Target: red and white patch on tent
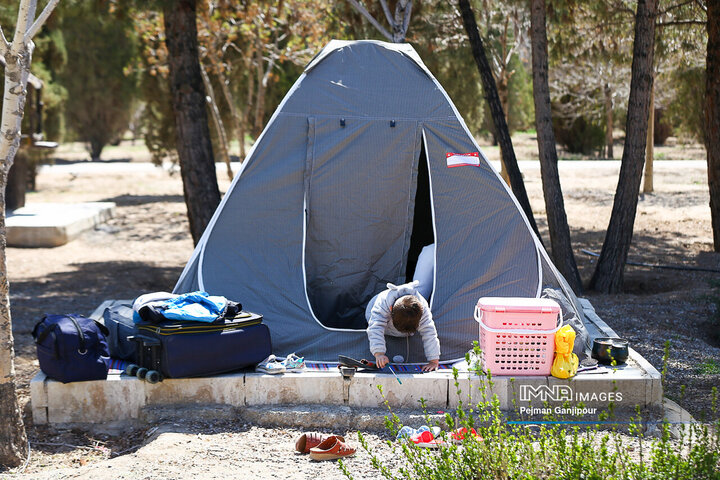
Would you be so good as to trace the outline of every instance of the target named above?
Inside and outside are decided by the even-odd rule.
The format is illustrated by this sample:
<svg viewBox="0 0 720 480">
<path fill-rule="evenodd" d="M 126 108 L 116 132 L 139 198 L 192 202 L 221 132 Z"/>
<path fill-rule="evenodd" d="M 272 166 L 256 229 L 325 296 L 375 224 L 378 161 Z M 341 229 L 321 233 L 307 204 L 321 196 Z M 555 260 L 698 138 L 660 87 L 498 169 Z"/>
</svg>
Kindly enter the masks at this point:
<svg viewBox="0 0 720 480">
<path fill-rule="evenodd" d="M 479 152 L 463 153 L 455 153 L 448 152 L 446 155 L 447 167 L 449 168 L 463 166 L 480 166 Z"/>
</svg>

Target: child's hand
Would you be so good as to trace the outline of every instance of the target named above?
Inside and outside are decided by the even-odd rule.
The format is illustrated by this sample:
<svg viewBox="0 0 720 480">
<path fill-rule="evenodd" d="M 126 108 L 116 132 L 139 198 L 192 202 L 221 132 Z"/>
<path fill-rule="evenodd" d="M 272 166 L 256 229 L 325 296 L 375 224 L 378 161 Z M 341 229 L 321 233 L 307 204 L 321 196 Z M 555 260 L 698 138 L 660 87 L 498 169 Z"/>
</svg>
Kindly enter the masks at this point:
<svg viewBox="0 0 720 480">
<path fill-rule="evenodd" d="M 389 358 L 383 354 L 375 354 L 375 361 L 377 368 L 381 369 L 385 367 L 389 362 Z"/>
<path fill-rule="evenodd" d="M 435 359 L 437 360 L 430 360 L 428 364 L 423 366 L 422 369 L 423 372 L 428 372 L 437 370 L 439 366 L 439 360 Z"/>
</svg>

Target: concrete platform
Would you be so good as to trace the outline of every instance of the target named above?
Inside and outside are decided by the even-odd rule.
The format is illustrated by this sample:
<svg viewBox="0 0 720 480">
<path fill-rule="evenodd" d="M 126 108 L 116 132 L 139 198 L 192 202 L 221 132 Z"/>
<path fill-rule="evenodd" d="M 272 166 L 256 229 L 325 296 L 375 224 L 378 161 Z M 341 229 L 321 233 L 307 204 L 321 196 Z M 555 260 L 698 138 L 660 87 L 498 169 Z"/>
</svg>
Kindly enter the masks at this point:
<svg viewBox="0 0 720 480">
<path fill-rule="evenodd" d="M 92 228 L 96 225 L 106 221 L 114 215 L 115 203 L 111 202 L 90 202 L 74 204 L 59 204 L 51 203 L 30 205 L 17 209 L 10 214 L 6 220 L 7 230 L 7 245 L 13 247 L 54 247 L 63 245 L 74 239 L 83 232 Z"/>
<path fill-rule="evenodd" d="M 273 376 L 254 372 L 236 373 L 205 378 L 167 379 L 155 385 L 122 375 L 109 375 L 108 380 L 64 384 L 48 379 L 41 371 L 31 382 L 32 413 L 35 424 L 99 423 L 146 418 L 148 410 L 173 406 L 182 407 L 192 405 L 226 405 L 234 407 L 249 407 L 265 405 L 341 405 L 360 408 L 386 408 L 377 385 L 382 385 L 386 400 L 394 408 L 418 409 L 422 398 L 433 411 L 455 408 L 459 403 L 476 402 L 484 396 L 496 395 L 501 409 L 530 418 L 541 414 L 526 410 L 532 408 L 584 408 L 588 411 L 561 412 L 578 419 L 597 420 L 597 414 L 612 404 L 616 410 L 633 411 L 636 406 L 661 408 L 663 397 L 660 373 L 632 349 L 628 363 L 620 368 L 604 368 L 593 373 L 582 373 L 569 380 L 560 380 L 553 377 L 493 377 L 493 385 L 484 385 L 476 375 L 468 372 L 460 372 L 457 387 L 451 372 L 446 371 L 423 374 L 399 374 L 401 385 L 393 375 L 360 373 L 349 379 L 342 377 L 339 372 L 317 372 L 291 373 Z M 592 330 L 607 336 L 615 334 L 597 315 L 588 300 L 581 300 Z M 107 301 L 92 314 L 97 317 L 114 301 Z"/>
</svg>

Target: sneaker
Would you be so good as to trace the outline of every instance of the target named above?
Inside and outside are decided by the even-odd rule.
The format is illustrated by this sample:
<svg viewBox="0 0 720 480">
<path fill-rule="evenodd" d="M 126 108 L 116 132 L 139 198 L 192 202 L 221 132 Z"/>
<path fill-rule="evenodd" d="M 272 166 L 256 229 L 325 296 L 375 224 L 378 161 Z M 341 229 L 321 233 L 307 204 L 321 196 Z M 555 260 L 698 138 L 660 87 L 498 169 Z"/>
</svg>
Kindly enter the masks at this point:
<svg viewBox="0 0 720 480">
<path fill-rule="evenodd" d="M 304 357 L 298 357 L 294 352 L 290 354 L 281 362 L 285 368 L 287 372 L 301 372 L 305 370 L 305 366 Z"/>
<path fill-rule="evenodd" d="M 286 370 L 285 366 L 280 362 L 276 359 L 275 355 L 271 355 L 257 365 L 255 371 L 270 374 L 277 374 L 284 373 Z"/>
</svg>

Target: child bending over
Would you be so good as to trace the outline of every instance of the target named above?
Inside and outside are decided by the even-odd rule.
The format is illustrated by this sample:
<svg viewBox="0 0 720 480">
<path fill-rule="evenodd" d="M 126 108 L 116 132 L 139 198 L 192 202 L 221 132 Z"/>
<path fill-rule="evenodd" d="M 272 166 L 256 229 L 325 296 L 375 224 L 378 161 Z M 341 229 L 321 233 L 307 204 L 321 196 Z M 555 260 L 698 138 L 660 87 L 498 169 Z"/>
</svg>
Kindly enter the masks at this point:
<svg viewBox="0 0 720 480">
<path fill-rule="evenodd" d="M 382 368 L 389 363 L 386 351 L 385 335 L 390 335 L 396 337 L 408 337 L 418 331 L 422 338 L 424 350 L 428 363 L 421 368 L 425 372 L 436 370 L 439 364 L 440 350 L 439 341 L 428 303 L 422 295 L 417 291 L 418 281 L 398 286 L 387 283 L 388 289 L 375 296 L 369 303 L 366 309 L 366 317 L 368 321 L 367 332 L 371 351 L 375 358 L 377 367 Z"/>
</svg>

